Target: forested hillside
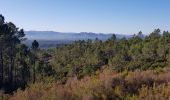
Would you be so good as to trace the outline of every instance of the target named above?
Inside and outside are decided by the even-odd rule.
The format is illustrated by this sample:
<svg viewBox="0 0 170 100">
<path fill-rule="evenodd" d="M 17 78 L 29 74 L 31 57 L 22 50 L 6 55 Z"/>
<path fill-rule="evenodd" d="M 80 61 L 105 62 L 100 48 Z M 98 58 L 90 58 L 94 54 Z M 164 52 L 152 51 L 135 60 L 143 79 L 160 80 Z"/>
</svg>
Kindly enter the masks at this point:
<svg viewBox="0 0 170 100">
<path fill-rule="evenodd" d="M 158 29 L 153 30 L 149 35 L 144 37 L 141 31 L 138 33 L 133 35 L 133 37 L 128 39 L 126 38 L 118 39 L 113 33 L 112 37 L 105 41 L 102 41 L 96 38 L 95 40 L 80 40 L 76 41 L 71 44 L 61 46 L 56 48 L 52 48 L 44 50 L 39 48 L 39 44 L 35 39 L 32 43 L 32 47 L 28 47 L 21 42 L 26 40 L 25 39 L 24 29 L 20 29 L 11 22 L 6 22 L 4 17 L 0 14 L 0 87 L 1 91 L 0 95 L 0 99 L 5 100 L 75 100 L 143 100 L 168 100 L 170 93 L 170 67 L 170 33 L 167 31 L 162 31 Z"/>
</svg>

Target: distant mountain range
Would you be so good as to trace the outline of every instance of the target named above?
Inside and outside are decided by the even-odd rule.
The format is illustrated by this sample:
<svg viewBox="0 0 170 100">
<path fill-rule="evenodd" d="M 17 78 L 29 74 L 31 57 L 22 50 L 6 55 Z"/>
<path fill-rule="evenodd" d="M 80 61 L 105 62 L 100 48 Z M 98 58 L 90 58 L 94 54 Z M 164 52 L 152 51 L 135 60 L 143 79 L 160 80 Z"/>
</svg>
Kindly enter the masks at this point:
<svg viewBox="0 0 170 100">
<path fill-rule="evenodd" d="M 56 40 L 54 41 L 59 40 L 63 40 L 61 41 L 65 40 L 72 41 L 79 40 L 83 40 L 92 39 L 93 40 L 97 38 L 104 41 L 108 39 L 112 36 L 113 33 L 103 34 L 105 33 L 96 33 L 88 32 L 74 33 L 70 33 L 72 32 L 68 33 L 61 32 L 47 31 L 27 31 L 25 32 L 27 39 L 28 37 L 28 40 L 53 40 L 53 41 Z M 128 35 L 116 34 L 116 37 L 120 39 L 121 38 L 125 37 L 128 38 L 132 36 Z"/>
<path fill-rule="evenodd" d="M 95 40 L 97 38 L 103 41 L 105 41 L 110 38 L 113 34 L 114 33 L 103 34 L 105 33 L 97 33 L 87 32 L 75 33 L 69 32 L 71 33 L 66 32 L 68 33 L 61 32 L 47 31 L 27 31 L 25 32 L 27 40 L 22 43 L 24 43 L 29 46 L 31 46 L 31 44 L 33 40 L 37 40 L 39 42 L 40 46 L 40 48 L 51 48 L 61 46 L 61 45 L 73 43 L 73 41 L 78 40 L 89 40 L 87 39 Z M 133 36 L 131 35 L 125 35 L 119 34 L 115 34 L 118 39 L 120 39 L 124 37 L 129 38 Z"/>
</svg>

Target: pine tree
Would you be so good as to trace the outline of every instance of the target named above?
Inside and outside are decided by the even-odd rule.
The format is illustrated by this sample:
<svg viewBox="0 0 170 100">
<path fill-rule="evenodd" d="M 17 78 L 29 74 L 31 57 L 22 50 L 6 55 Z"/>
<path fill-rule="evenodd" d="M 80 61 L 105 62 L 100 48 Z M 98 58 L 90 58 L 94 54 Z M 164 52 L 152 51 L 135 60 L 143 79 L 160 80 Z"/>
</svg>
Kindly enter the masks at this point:
<svg viewBox="0 0 170 100">
<path fill-rule="evenodd" d="M 35 39 L 32 43 L 32 47 L 33 53 L 34 54 L 33 57 L 33 65 L 34 63 L 33 68 L 33 83 L 35 83 L 36 77 L 35 73 L 36 74 L 35 70 L 36 71 L 35 65 L 36 59 L 36 53 L 39 46 L 39 44 Z"/>
</svg>

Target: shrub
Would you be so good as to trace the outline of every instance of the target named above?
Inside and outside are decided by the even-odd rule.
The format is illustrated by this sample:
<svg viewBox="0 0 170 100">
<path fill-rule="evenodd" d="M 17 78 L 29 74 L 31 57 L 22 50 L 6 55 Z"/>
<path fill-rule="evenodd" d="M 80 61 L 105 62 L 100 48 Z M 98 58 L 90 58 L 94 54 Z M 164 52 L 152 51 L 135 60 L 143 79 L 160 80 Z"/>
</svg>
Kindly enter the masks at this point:
<svg viewBox="0 0 170 100">
<path fill-rule="evenodd" d="M 58 82 L 54 83 L 38 83 L 30 85 L 30 87 L 25 89 L 24 91 L 19 90 L 16 92 L 14 94 L 11 98 L 11 100 L 16 100 L 20 99 L 25 100 L 74 100 L 104 100 L 112 99 L 117 100 L 166 100 L 170 94 L 170 86 L 169 84 L 170 80 L 170 76 L 169 78 L 170 73 L 169 71 L 165 71 L 160 73 L 158 73 L 153 70 L 144 71 L 128 72 L 128 74 L 124 75 L 116 73 L 111 70 L 106 68 L 100 72 L 99 72 L 95 75 L 91 76 L 87 76 L 81 79 L 79 79 L 75 77 L 69 78 L 65 84 L 59 83 Z"/>
</svg>

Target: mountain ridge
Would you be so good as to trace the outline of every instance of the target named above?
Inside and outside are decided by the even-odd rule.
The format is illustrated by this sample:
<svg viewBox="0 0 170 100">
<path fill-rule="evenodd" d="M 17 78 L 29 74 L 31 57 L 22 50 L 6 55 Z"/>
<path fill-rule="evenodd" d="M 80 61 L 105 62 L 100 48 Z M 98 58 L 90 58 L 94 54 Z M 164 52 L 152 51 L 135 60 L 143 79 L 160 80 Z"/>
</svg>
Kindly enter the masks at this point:
<svg viewBox="0 0 170 100">
<path fill-rule="evenodd" d="M 115 34 L 118 39 L 125 37 L 128 38 L 132 36 L 132 35 L 117 34 L 113 33 L 109 33 L 105 34 L 106 33 L 101 33 L 85 32 L 63 32 L 47 31 L 26 31 L 25 34 L 26 34 L 26 38 L 29 40 L 36 40 L 34 39 L 39 40 L 73 40 L 71 41 L 78 40 L 84 40 L 91 39 L 93 40 L 97 38 L 104 41 L 108 39 L 114 34 Z"/>
</svg>

